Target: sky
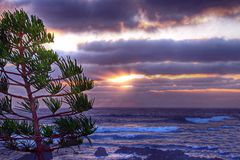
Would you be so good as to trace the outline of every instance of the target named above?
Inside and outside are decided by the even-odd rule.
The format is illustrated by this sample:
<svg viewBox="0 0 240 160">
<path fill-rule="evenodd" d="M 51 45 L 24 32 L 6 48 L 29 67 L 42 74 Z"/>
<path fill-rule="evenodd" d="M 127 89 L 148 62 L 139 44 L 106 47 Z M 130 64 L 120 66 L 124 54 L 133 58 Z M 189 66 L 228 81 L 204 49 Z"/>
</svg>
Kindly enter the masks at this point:
<svg viewBox="0 0 240 160">
<path fill-rule="evenodd" d="M 134 107 L 138 108 L 147 107 L 172 108 L 182 107 L 187 108 L 240 108 L 240 0 L 234 0 L 121 0 L 0 0 L 0 12 L 22 8 L 30 14 L 36 15 L 43 20 L 48 31 L 55 33 L 55 42 L 47 46 L 54 49 L 60 56 L 70 56 L 77 59 L 78 63 L 84 67 L 85 74 L 95 80 L 95 88 L 88 93 L 95 98 L 95 107 Z"/>
</svg>

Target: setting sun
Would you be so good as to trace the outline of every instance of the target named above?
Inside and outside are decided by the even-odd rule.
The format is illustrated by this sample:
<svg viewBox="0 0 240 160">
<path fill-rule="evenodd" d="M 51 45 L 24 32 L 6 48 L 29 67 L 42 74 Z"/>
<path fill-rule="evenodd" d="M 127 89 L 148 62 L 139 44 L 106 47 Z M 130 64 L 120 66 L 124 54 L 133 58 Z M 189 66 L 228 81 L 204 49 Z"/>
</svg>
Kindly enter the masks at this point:
<svg viewBox="0 0 240 160">
<path fill-rule="evenodd" d="M 144 75 L 140 74 L 129 74 L 131 75 L 126 75 L 116 76 L 109 79 L 108 80 L 108 81 L 116 83 L 121 83 L 131 81 L 135 79 L 141 79 L 145 77 Z"/>
<path fill-rule="evenodd" d="M 131 85 L 123 85 L 119 87 L 122 87 L 120 88 L 126 89 L 133 88 L 133 86 Z"/>
<path fill-rule="evenodd" d="M 79 159 L 108 159 L 117 160 L 121 159 L 176 160 L 240 160 L 240 56 L 240 0 L 183 0 L 147 0 L 0 0 L 0 151 L 0 159 L 12 160 L 16 159 L 20 160 L 33 159 L 37 160 L 64 159 L 68 160 Z"/>
</svg>

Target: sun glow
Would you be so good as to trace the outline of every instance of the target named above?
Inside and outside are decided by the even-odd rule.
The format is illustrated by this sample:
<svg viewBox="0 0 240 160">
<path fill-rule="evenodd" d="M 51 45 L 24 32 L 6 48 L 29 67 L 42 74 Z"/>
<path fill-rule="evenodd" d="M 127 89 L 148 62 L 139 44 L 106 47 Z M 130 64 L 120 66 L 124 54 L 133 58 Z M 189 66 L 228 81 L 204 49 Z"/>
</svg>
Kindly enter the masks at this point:
<svg viewBox="0 0 240 160">
<path fill-rule="evenodd" d="M 145 77 L 144 75 L 140 74 L 131 74 L 129 75 L 124 75 L 113 77 L 108 79 L 109 82 L 118 83 L 122 83 L 131 81 L 135 79 L 141 79 Z"/>
<path fill-rule="evenodd" d="M 54 43 L 49 44 L 50 48 L 53 48 L 55 50 L 68 51 L 76 51 L 78 50 L 78 46 L 79 40 L 80 37 L 76 35 L 68 33 L 66 34 L 59 32 L 54 32 L 54 37 L 55 35 L 54 42 Z"/>
<path fill-rule="evenodd" d="M 224 75 L 214 74 L 181 74 L 177 75 L 163 74 L 150 75 L 138 74 L 118 74 L 120 75 L 111 76 L 107 76 L 111 78 L 104 78 L 103 82 L 104 80 L 105 82 L 118 83 L 122 83 L 126 85 L 130 83 L 131 81 L 135 80 L 146 79 L 144 80 L 162 79 L 176 80 L 181 79 L 196 79 L 213 78 L 230 78 L 235 80 L 239 80 L 240 78 L 240 74 L 228 74 Z"/>
<path fill-rule="evenodd" d="M 120 87 L 124 89 L 133 88 L 133 85 L 121 85 Z"/>
</svg>

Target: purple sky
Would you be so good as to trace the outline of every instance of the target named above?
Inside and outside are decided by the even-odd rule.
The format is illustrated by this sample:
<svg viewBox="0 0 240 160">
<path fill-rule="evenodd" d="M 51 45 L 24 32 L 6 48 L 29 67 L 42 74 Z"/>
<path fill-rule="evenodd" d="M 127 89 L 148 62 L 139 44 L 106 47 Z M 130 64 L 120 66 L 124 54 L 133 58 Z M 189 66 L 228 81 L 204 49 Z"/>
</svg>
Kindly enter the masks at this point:
<svg viewBox="0 0 240 160">
<path fill-rule="evenodd" d="M 0 0 L 0 13 L 6 10 L 14 10 L 14 8 L 22 8 L 30 14 L 34 14 L 43 19 L 49 32 L 55 32 L 55 42 L 49 46 L 63 56 L 69 55 L 83 65 L 87 76 L 95 80 L 96 86 L 90 93 L 96 100 L 95 107 L 218 107 L 231 108 L 236 107 L 240 108 L 240 0 L 186 0 L 182 1 L 178 0 L 61 0 Z"/>
</svg>

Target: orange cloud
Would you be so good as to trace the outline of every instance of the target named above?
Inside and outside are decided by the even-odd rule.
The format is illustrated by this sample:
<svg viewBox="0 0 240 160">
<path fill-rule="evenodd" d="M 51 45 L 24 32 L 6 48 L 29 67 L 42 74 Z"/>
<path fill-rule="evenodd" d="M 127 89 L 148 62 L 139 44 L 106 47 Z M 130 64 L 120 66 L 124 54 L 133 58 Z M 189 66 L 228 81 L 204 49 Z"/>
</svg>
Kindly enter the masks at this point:
<svg viewBox="0 0 240 160">
<path fill-rule="evenodd" d="M 97 82 L 100 84 L 102 82 L 121 83 L 130 82 L 134 80 L 138 80 L 147 79 L 151 80 L 156 79 L 167 79 L 172 80 L 183 79 L 187 79 L 212 78 L 218 77 L 221 78 L 228 78 L 236 80 L 240 80 L 240 74 L 223 74 L 225 75 L 217 74 L 179 74 L 175 75 L 167 74 L 146 75 L 138 73 L 127 73 L 121 72 L 121 73 L 114 75 L 106 75 L 101 78 L 102 79 Z"/>
<path fill-rule="evenodd" d="M 187 89 L 171 90 L 150 90 L 149 92 L 157 93 L 172 92 L 178 92 L 193 93 L 201 93 L 214 92 L 218 92 L 233 93 L 240 93 L 240 89 L 232 89 L 216 88 L 208 88 L 206 89 Z"/>
<path fill-rule="evenodd" d="M 145 77 L 144 75 L 140 74 L 131 74 L 127 75 L 128 74 L 124 75 L 121 75 L 109 78 L 110 79 L 106 79 L 110 82 L 117 83 L 122 83 L 131 81 L 137 79 L 141 79 Z"/>
<path fill-rule="evenodd" d="M 158 74 L 160 75 L 155 75 L 145 76 L 149 79 L 155 79 L 160 78 L 173 80 L 178 79 L 187 79 L 202 78 L 207 78 L 216 77 L 219 75 L 215 74 L 181 74 L 177 75 L 163 74 Z"/>
<path fill-rule="evenodd" d="M 138 20 L 138 24 L 137 28 L 145 30 L 153 28 L 156 29 L 168 28 L 169 27 L 184 25 L 195 25 L 204 23 L 208 22 L 212 19 L 217 17 L 221 17 L 232 16 L 236 15 L 240 13 L 240 8 L 238 5 L 237 7 L 227 8 L 219 7 L 215 7 L 209 8 L 205 10 L 198 14 L 192 16 L 188 16 L 182 17 L 184 18 L 179 21 L 174 20 L 162 21 L 158 20 L 158 18 L 155 19 L 157 20 L 149 20 L 147 17 L 146 13 L 141 9 L 140 8 L 138 14 L 136 17 L 137 22 Z"/>
</svg>

